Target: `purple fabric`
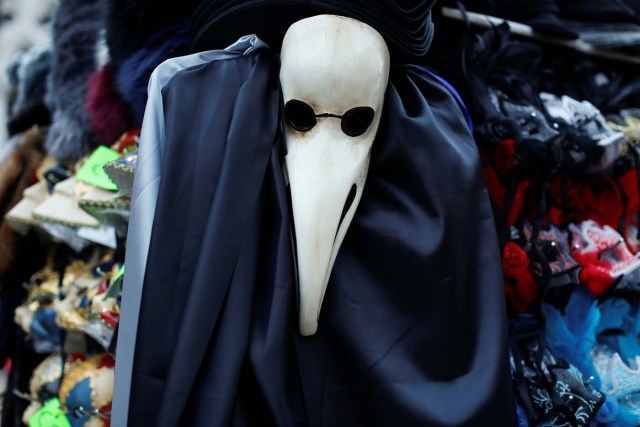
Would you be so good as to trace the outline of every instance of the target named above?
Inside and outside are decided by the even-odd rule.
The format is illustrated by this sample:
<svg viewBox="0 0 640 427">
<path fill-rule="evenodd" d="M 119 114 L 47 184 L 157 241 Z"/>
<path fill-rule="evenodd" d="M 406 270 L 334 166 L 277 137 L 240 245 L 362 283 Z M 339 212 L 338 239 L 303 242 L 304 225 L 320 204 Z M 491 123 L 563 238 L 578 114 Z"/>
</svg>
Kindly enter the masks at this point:
<svg viewBox="0 0 640 427">
<path fill-rule="evenodd" d="M 121 135 L 129 129 L 131 121 L 126 106 L 123 102 L 120 95 L 116 90 L 112 72 L 108 66 L 105 66 L 93 74 L 89 82 L 89 88 L 86 103 L 89 114 L 90 123 L 101 144 L 109 146 L 116 142 Z"/>
<path fill-rule="evenodd" d="M 423 67 L 420 67 L 425 71 L 432 77 L 444 86 L 451 94 L 455 99 L 457 103 L 462 111 L 466 122 L 469 128 L 472 133 L 474 132 L 474 127 L 472 119 L 469 111 L 457 90 L 447 81 L 433 72 Z"/>
</svg>

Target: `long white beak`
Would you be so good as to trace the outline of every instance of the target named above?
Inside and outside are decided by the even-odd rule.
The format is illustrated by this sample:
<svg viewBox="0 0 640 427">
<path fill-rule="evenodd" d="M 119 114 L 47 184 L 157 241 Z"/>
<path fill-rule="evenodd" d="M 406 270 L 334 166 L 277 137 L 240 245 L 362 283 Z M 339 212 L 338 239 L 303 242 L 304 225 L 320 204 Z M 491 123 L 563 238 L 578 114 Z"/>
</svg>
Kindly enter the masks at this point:
<svg viewBox="0 0 640 427">
<path fill-rule="evenodd" d="M 317 330 L 320 311 L 336 257 L 361 198 L 369 163 L 369 150 L 359 148 L 356 143 L 347 139 L 336 140 L 316 135 L 289 145 L 286 162 L 291 191 L 293 215 L 295 230 L 298 276 L 300 333 L 304 336 L 314 335 Z"/>
</svg>

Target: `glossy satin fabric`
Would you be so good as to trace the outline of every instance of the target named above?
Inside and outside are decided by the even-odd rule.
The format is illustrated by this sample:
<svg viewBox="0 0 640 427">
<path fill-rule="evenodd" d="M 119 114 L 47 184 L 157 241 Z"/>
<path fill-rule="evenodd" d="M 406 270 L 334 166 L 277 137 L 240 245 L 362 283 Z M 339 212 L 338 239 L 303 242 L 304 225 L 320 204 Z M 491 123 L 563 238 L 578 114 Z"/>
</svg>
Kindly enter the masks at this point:
<svg viewBox="0 0 640 427">
<path fill-rule="evenodd" d="M 320 318 L 318 335 L 305 338 L 298 335 L 287 188 L 282 173 L 283 151 L 277 61 L 269 50 L 215 62 L 177 73 L 163 90 L 165 143 L 159 188 L 141 304 L 127 425 L 286 426 L 509 426 L 515 424 L 507 355 L 505 313 L 499 253 L 490 205 L 483 183 L 477 151 L 462 114 L 450 92 L 416 66 L 393 69 L 380 131 L 373 148 L 370 171 L 363 198 L 336 262 Z"/>
<path fill-rule="evenodd" d="M 254 51 L 266 48 L 263 42 L 254 36 L 245 36 L 224 50 L 203 52 L 166 61 L 155 70 L 151 77 L 148 90 L 149 97 L 140 139 L 136 173 L 132 197 L 132 202 L 128 234 L 126 263 L 128 267 L 125 273 L 119 332 L 117 343 L 117 365 L 115 371 L 115 383 L 112 419 L 113 426 L 126 425 L 129 403 L 134 355 L 143 285 L 152 231 L 166 151 L 165 112 L 163 93 L 166 86 L 176 74 L 216 61 L 247 55 Z"/>
</svg>

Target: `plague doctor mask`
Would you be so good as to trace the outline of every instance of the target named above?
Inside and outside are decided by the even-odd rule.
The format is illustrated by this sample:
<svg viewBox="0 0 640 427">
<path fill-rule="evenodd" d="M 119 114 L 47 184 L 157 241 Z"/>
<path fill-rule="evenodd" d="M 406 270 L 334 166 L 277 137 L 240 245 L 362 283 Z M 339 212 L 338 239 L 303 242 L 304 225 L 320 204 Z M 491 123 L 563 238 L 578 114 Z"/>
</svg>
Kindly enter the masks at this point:
<svg viewBox="0 0 640 427">
<path fill-rule="evenodd" d="M 300 330 L 302 335 L 308 336 L 316 333 L 321 308 L 335 259 L 361 199 L 368 171 L 372 146 L 379 126 L 389 74 L 390 61 L 388 47 L 380 34 L 368 25 L 353 19 L 328 15 L 322 15 L 299 21 L 289 28 L 282 45 L 280 78 L 284 104 L 287 153 L 285 163 L 291 193 L 298 275 Z"/>
</svg>

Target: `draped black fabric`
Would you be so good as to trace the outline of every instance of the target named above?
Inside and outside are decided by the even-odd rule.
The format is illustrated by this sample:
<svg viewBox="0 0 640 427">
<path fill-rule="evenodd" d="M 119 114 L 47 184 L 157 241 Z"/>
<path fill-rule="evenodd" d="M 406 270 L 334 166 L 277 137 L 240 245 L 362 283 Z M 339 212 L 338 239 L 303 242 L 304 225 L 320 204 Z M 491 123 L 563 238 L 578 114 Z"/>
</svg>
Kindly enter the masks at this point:
<svg viewBox="0 0 640 427">
<path fill-rule="evenodd" d="M 216 62 L 181 72 L 165 87 L 166 155 L 143 292 L 128 425 L 187 426 L 514 426 L 499 251 L 489 202 L 483 183 L 477 151 L 462 114 L 450 92 L 417 67 L 400 67 L 393 70 L 380 129 L 373 150 L 370 170 L 362 201 L 336 261 L 315 337 L 301 337 L 298 332 L 287 187 L 282 172 L 284 145 L 281 136 L 277 62 L 267 50 L 244 57 Z"/>
<path fill-rule="evenodd" d="M 287 29 L 294 23 L 302 19 L 321 14 L 332 14 L 354 18 L 371 26 L 381 33 L 390 47 L 392 63 L 413 63 L 423 61 L 433 38 L 433 25 L 431 21 L 431 10 L 436 0 L 247 0 L 203 0 L 193 16 L 192 28 L 195 50 L 219 49 L 231 44 L 240 37 L 247 34 L 256 34 L 274 49 L 279 49 Z"/>
<path fill-rule="evenodd" d="M 373 148 L 370 170 L 361 203 L 338 256 L 320 318 L 319 334 L 311 340 L 297 339 L 300 362 L 311 425 L 449 426 L 454 425 L 489 426 L 510 426 L 513 418 L 506 346 L 501 267 L 493 217 L 481 173 L 476 147 L 462 114 L 448 91 L 416 67 L 397 67 L 392 73 L 380 130 Z"/>
<path fill-rule="evenodd" d="M 233 60 L 219 61 L 178 74 L 164 92 L 167 150 L 145 280 L 134 366 L 129 425 L 175 426 L 180 425 L 263 425 L 269 418 L 277 425 L 293 425 L 296 405 L 288 399 L 297 396 L 295 357 L 293 342 L 295 308 L 291 287 L 291 262 L 287 202 L 279 159 L 278 77 L 274 62 L 266 52 Z M 263 407 L 272 407 L 273 419 L 269 414 Z"/>
</svg>

